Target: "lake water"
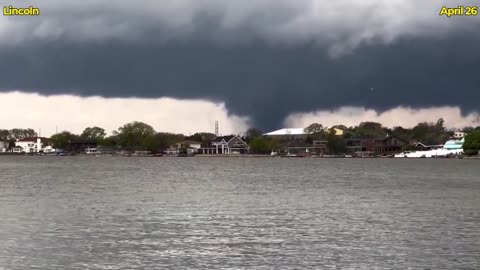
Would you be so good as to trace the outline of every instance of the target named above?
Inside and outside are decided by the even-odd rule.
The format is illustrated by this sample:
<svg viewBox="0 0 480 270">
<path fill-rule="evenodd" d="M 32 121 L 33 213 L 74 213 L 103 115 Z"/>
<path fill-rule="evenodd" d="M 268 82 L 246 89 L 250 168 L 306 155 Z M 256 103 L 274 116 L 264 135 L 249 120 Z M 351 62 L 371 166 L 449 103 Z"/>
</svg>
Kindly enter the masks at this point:
<svg viewBox="0 0 480 270">
<path fill-rule="evenodd" d="M 480 160 L 342 159 L 188 158 L 41 157 L 0 157 L 0 269 L 275 269 L 480 269 Z"/>
</svg>

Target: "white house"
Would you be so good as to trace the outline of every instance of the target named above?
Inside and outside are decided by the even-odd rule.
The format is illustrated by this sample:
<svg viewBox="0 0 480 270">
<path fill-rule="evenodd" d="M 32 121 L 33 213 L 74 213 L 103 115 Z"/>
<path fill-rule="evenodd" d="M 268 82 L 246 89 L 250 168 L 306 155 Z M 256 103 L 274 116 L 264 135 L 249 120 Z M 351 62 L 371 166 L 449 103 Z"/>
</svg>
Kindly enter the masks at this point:
<svg viewBox="0 0 480 270">
<path fill-rule="evenodd" d="M 232 135 L 228 136 L 218 137 L 212 142 L 212 148 L 201 148 L 203 154 L 247 154 L 250 148 L 248 144 L 239 137 L 237 136 Z"/>
<path fill-rule="evenodd" d="M 465 133 L 464 132 L 456 131 L 455 130 L 453 137 L 456 139 L 463 139 L 461 138 L 465 137 Z"/>
<path fill-rule="evenodd" d="M 22 148 L 21 152 L 30 153 L 37 153 L 42 152 L 44 151 L 44 147 L 46 140 L 46 138 L 38 137 L 25 137 L 27 138 L 20 139 L 15 142 L 15 147 L 20 147 Z M 18 148 L 13 150 L 18 151 L 20 150 Z"/>
</svg>

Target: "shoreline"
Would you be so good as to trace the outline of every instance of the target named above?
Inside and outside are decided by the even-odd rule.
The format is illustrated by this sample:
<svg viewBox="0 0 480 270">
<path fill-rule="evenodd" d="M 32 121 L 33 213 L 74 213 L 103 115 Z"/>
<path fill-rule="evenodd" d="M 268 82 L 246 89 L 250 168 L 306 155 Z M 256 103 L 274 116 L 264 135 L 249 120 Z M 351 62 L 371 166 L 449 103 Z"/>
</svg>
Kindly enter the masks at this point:
<svg viewBox="0 0 480 270">
<path fill-rule="evenodd" d="M 273 156 L 266 154 L 209 154 L 201 154 L 190 156 L 137 156 L 115 155 L 100 155 L 78 154 L 54 155 L 23 154 L 19 153 L 0 153 L 0 157 L 9 157 L 7 156 L 15 157 L 113 157 L 136 158 L 179 158 L 183 157 L 198 158 L 281 158 L 300 159 L 298 158 L 307 159 L 456 159 L 479 159 L 480 161 L 480 156 L 473 156 L 469 157 L 465 156 L 461 157 L 433 157 L 429 158 L 415 157 L 357 157 L 331 156 Z"/>
</svg>

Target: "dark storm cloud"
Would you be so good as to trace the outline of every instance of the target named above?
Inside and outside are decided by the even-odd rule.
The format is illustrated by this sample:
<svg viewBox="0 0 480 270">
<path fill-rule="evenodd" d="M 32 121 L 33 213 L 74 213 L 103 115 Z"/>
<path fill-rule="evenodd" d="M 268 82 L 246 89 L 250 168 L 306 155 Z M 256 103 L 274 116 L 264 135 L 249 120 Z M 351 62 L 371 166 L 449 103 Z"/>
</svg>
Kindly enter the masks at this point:
<svg viewBox="0 0 480 270">
<path fill-rule="evenodd" d="M 386 4 L 379 1 L 380 12 L 364 4 L 355 4 L 356 12 L 346 9 L 341 19 L 333 8 L 326 9 L 323 1 L 256 1 L 249 5 L 234 1 L 165 1 L 163 6 L 144 0 L 137 6 L 147 13 L 132 17 L 126 8 L 107 6 L 105 1 L 90 2 L 97 11 L 87 13 L 86 4 L 69 4 L 48 0 L 43 8 L 45 16 L 34 25 L 35 20 L 23 20 L 14 25 L 12 20 L 7 21 L 3 18 L 0 22 L 13 28 L 0 28 L 11 37 L 0 40 L 0 88 L 4 91 L 18 90 L 46 94 L 74 94 L 83 96 L 98 95 L 109 97 L 150 97 L 205 98 L 225 102 L 232 113 L 252 116 L 257 125 L 267 128 L 277 127 L 289 113 L 350 105 L 366 106 L 382 110 L 401 105 L 420 107 L 439 105 L 459 105 L 466 111 L 478 109 L 480 72 L 479 34 L 473 30 L 479 23 L 478 18 L 438 18 L 440 4 L 405 2 L 401 4 Z M 335 3 L 340 8 L 350 1 L 339 1 Z M 69 21 L 67 9 L 76 15 Z M 112 12 L 123 17 L 108 16 Z M 408 13 L 417 11 L 417 15 Z"/>
<path fill-rule="evenodd" d="M 1 50 L 0 79 L 3 90 L 17 89 L 45 94 L 70 93 L 83 96 L 100 95 L 107 97 L 150 97 L 207 98 L 226 101 L 227 107 L 234 113 L 253 116 L 260 126 L 275 127 L 290 112 L 307 111 L 323 108 L 333 108 L 344 105 L 356 105 L 384 109 L 399 105 L 410 105 L 420 107 L 439 105 L 459 105 L 466 110 L 478 109 L 480 75 L 480 54 L 475 46 L 479 43 L 477 39 L 464 37 L 435 42 L 406 40 L 389 47 L 380 46 L 361 49 L 355 54 L 332 60 L 322 51 L 310 46 L 300 47 L 293 49 L 274 49 L 261 45 L 226 47 L 196 44 L 161 46 L 129 46 L 107 45 L 83 47 L 63 46 L 40 46 Z"/>
</svg>

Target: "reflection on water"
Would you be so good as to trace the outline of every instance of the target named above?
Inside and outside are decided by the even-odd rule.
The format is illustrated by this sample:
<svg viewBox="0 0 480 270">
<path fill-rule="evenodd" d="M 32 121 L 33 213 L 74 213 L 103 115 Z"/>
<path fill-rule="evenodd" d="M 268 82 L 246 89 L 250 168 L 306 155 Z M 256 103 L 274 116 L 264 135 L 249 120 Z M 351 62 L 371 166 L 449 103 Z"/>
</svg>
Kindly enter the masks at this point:
<svg viewBox="0 0 480 270">
<path fill-rule="evenodd" d="M 60 157 L 0 157 L 0 269 L 263 269 L 480 269 L 480 162 L 473 160 L 322 159 L 125 158 Z"/>
</svg>

